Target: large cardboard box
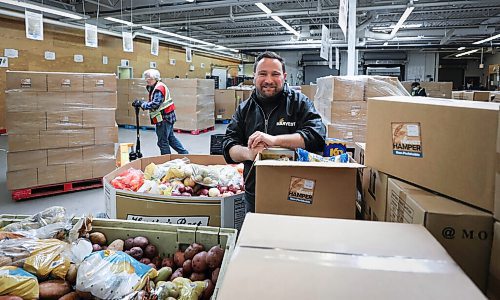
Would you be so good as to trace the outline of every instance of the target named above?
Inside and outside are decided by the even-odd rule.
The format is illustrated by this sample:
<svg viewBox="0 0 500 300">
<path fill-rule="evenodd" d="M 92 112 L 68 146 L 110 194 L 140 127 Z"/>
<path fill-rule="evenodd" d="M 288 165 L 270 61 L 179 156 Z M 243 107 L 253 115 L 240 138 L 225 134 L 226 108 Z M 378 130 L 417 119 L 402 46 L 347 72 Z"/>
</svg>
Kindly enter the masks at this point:
<svg viewBox="0 0 500 300">
<path fill-rule="evenodd" d="M 7 167 L 8 171 L 12 171 L 42 167 L 47 166 L 47 150 L 32 150 L 34 151 L 12 152 L 7 152 Z"/>
<path fill-rule="evenodd" d="M 92 94 L 94 93 L 72 92 L 66 92 L 68 93 L 64 93 L 65 97 L 64 108 L 66 110 L 73 110 L 90 109 L 93 107 L 93 103 Z M 61 108 L 61 103 L 58 103 L 59 107 L 55 110 L 60 110 Z M 42 93 L 39 93 L 39 97 L 40 97 Z M 43 93 L 46 94 L 48 93 Z"/>
<path fill-rule="evenodd" d="M 40 72 L 34 72 L 12 71 L 6 71 L 6 90 L 29 91 L 47 91 L 47 77 L 46 73 Z"/>
<path fill-rule="evenodd" d="M 236 97 L 235 90 L 230 89 L 224 90 L 218 89 L 220 90 L 215 90 L 215 94 L 214 98 L 215 102 L 215 120 L 224 120 L 231 119 L 236 109 Z"/>
<path fill-rule="evenodd" d="M 63 92 L 83 92 L 83 74 L 73 73 L 47 73 L 47 81 L 48 91 Z"/>
<path fill-rule="evenodd" d="M 330 138 L 335 138 L 349 142 L 364 142 L 366 139 L 366 125 L 349 124 L 345 124 L 341 126 L 337 125 L 327 124 L 327 136 Z"/>
<path fill-rule="evenodd" d="M 40 167 L 38 169 L 38 175 L 37 186 L 50 185 L 48 184 L 62 183 L 67 181 L 66 177 L 65 166 L 66 165 L 58 165 L 54 166 Z"/>
<path fill-rule="evenodd" d="M 40 149 L 40 138 L 39 134 L 9 134 L 7 141 L 8 141 L 9 152 L 16 152 L 23 151 L 36 150 Z"/>
<path fill-rule="evenodd" d="M 317 85 L 301 85 L 301 93 L 305 95 L 312 101 L 314 101 L 315 93 L 316 95 Z"/>
<path fill-rule="evenodd" d="M 367 100 L 372 97 L 398 96 L 408 95 L 406 91 L 402 85 L 399 81 L 397 77 L 381 76 L 359 76 L 365 81 L 364 90 L 364 100 Z"/>
<path fill-rule="evenodd" d="M 69 132 L 64 130 L 51 130 L 47 131 L 40 131 L 40 148 L 38 149 L 47 149 L 64 148 L 68 148 L 69 146 Z"/>
<path fill-rule="evenodd" d="M 489 102 L 490 100 L 490 92 L 488 91 L 475 91 L 474 94 L 474 101 L 482 101 Z"/>
<path fill-rule="evenodd" d="M 77 147 L 73 148 L 67 148 L 51 149 L 47 150 L 48 158 L 48 165 L 61 165 L 73 163 L 81 163 L 83 160 L 83 156 L 82 147 Z"/>
<path fill-rule="evenodd" d="M 76 108 L 72 108 L 68 109 L 65 104 L 66 102 L 66 93 L 58 92 L 38 92 L 36 95 L 36 101 L 38 104 L 38 110 L 43 111 L 51 112 L 52 111 L 57 111 L 74 109 Z"/>
<path fill-rule="evenodd" d="M 385 173 L 492 212 L 496 210 L 496 216 L 500 216 L 500 202 L 498 166 L 497 161 L 500 128 L 498 120 L 500 104 L 429 98 L 393 97 L 372 98 L 368 102 L 367 146 L 365 158 L 366 164 Z M 473 148 L 469 145 L 480 145 Z M 480 147 L 479 153 L 476 147 Z"/>
<path fill-rule="evenodd" d="M 113 188 L 110 182 L 119 174 L 131 168 L 143 170 L 150 163 L 160 164 L 175 159 L 186 157 L 193 163 L 205 165 L 225 164 L 224 158 L 219 155 L 171 155 L 143 158 L 124 165 L 103 177 L 106 212 L 112 218 L 175 224 L 189 224 L 205 226 L 216 226 L 240 229 L 245 215 L 245 207 L 242 194 L 226 197 L 175 197 L 132 192 Z"/>
<path fill-rule="evenodd" d="M 46 130 L 47 126 L 47 117 L 46 112 L 42 111 L 37 111 L 33 112 L 11 112 L 7 113 L 6 123 L 9 134 L 37 134 L 41 130 Z"/>
<path fill-rule="evenodd" d="M 100 108 L 115 109 L 117 108 L 117 93 L 115 92 L 93 92 L 91 96 L 92 98 L 92 103 L 93 103 L 92 107 L 96 109 Z"/>
<path fill-rule="evenodd" d="M 47 130 L 69 129 L 76 128 L 82 128 L 83 124 L 83 110 L 74 110 L 69 111 L 47 111 Z"/>
<path fill-rule="evenodd" d="M 67 181 L 74 181 L 88 179 L 90 178 L 94 178 L 92 174 L 92 164 L 88 162 L 79 162 L 81 163 L 68 164 L 64 164 L 65 168 L 66 176 Z"/>
<path fill-rule="evenodd" d="M 378 221 L 386 221 L 388 212 L 387 209 L 387 191 L 389 175 L 388 175 L 373 168 L 368 167 L 363 170 L 363 188 L 365 216 L 367 220 Z"/>
<path fill-rule="evenodd" d="M 269 160 L 261 160 L 258 156 L 255 163 L 256 175 L 255 198 L 255 211 L 259 213 L 323 217 L 354 219 L 356 211 L 356 179 L 357 169 L 363 166 L 354 162 L 348 163 L 327 163 Z"/>
<path fill-rule="evenodd" d="M 254 90 L 235 90 L 236 92 L 236 98 L 237 104 L 239 104 L 249 99 L 253 91 Z"/>
<path fill-rule="evenodd" d="M 490 255 L 493 236 L 493 216 L 482 211 L 431 193 L 409 184 L 390 178 L 388 182 L 387 196 L 389 205 L 388 209 L 391 222 L 420 224 L 425 226 L 434 237 L 440 242 L 450 255 L 482 291 L 486 292 Z"/>
<path fill-rule="evenodd" d="M 487 295 L 489 299 L 494 300 L 500 300 L 500 222 L 494 222 L 494 233 L 492 246 L 491 253 L 491 257 L 489 270 L 489 274 Z"/>
<path fill-rule="evenodd" d="M 90 178 L 99 178 L 103 177 L 116 169 L 116 159 L 117 158 L 114 157 L 110 158 L 104 158 L 96 160 L 91 161 L 92 171 L 92 177 Z"/>
<path fill-rule="evenodd" d="M 456 97 L 462 97 L 462 94 L 452 94 L 453 82 L 420 82 L 420 86 L 426 90 L 427 97 L 433 97 L 450 99 Z M 411 84 L 414 82 L 409 81 L 405 82 L 401 83 L 410 94 L 412 89 Z"/>
<path fill-rule="evenodd" d="M 13 190 L 25 188 L 35 186 L 37 185 L 37 168 L 32 168 L 30 169 L 25 169 L 14 171 L 8 171 L 6 176 L 7 178 L 7 190 Z"/>
<path fill-rule="evenodd" d="M 95 145 L 91 146 L 83 147 L 83 160 L 85 161 L 103 159 L 114 159 L 115 157 L 115 148 L 114 144 L 104 144 L 102 145 Z"/>
<path fill-rule="evenodd" d="M 96 74 L 84 73 L 84 92 L 116 92 L 117 88 L 117 80 L 115 74 L 104 74 L 94 73 Z"/>
<path fill-rule="evenodd" d="M 82 122 L 82 126 L 86 128 L 99 127 L 111 127 L 116 125 L 115 118 L 115 109 L 103 108 L 99 108 L 95 109 L 89 109 L 83 110 Z"/>
<path fill-rule="evenodd" d="M 255 299 L 257 292 L 260 299 L 427 299 L 486 299 L 483 295 L 427 230 L 420 225 L 304 217 L 252 214 L 248 214 L 246 218 L 230 263 L 227 269 L 218 294 L 217 300 Z"/>
<path fill-rule="evenodd" d="M 356 101 L 364 99 L 364 88 L 365 82 L 360 77 L 344 76 L 328 76 L 326 77 L 322 77 L 317 79 L 317 91 L 315 95 L 314 101 L 324 101 L 328 100 L 333 101 Z"/>
<path fill-rule="evenodd" d="M 38 103 L 37 92 L 33 92 L 27 91 L 20 92 L 15 90 L 11 91 L 5 91 L 5 111 L 10 113 L 11 112 L 23 112 L 38 111 Z"/>
<path fill-rule="evenodd" d="M 97 127 L 94 129 L 95 133 L 95 139 L 94 143 L 97 145 L 105 144 L 118 143 L 118 128 L 116 125 L 112 127 Z"/>
</svg>

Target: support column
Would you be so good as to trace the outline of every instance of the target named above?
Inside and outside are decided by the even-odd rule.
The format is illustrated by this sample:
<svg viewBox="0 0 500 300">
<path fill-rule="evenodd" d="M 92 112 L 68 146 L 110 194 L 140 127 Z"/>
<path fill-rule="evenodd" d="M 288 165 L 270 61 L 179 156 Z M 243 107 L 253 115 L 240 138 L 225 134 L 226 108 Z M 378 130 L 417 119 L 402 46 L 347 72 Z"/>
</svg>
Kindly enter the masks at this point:
<svg viewBox="0 0 500 300">
<path fill-rule="evenodd" d="M 357 22 L 356 15 L 357 4 L 357 0 L 349 0 L 348 13 L 348 48 L 347 71 L 347 76 L 358 75 L 358 70 L 356 56 L 355 46 L 356 42 L 356 26 Z"/>
</svg>

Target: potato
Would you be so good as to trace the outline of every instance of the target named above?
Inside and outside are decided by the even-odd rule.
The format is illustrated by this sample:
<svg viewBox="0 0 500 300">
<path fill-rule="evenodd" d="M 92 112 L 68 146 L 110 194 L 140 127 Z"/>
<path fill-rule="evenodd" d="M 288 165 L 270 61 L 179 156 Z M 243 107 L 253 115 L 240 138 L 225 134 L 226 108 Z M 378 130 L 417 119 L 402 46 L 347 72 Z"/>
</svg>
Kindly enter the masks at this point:
<svg viewBox="0 0 500 300">
<path fill-rule="evenodd" d="M 79 297 L 79 299 L 85 300 L 89 300 L 93 299 L 93 298 L 92 294 L 88 292 L 76 291 Z"/>
<path fill-rule="evenodd" d="M 94 252 L 103 250 L 102 249 L 102 247 L 98 244 L 93 244 L 92 247 L 92 251 Z"/>
<path fill-rule="evenodd" d="M 105 245 L 107 241 L 106 237 L 103 233 L 99 232 L 94 232 L 89 235 L 89 238 L 92 244 L 97 244 L 101 246 L 103 246 Z"/>
<path fill-rule="evenodd" d="M 174 255 L 174 261 L 175 265 L 179 268 L 182 267 L 185 260 L 184 253 L 182 251 L 178 250 Z"/>
<path fill-rule="evenodd" d="M 78 268 L 77 267 L 75 264 L 71 264 L 65 278 L 66 280 L 67 281 L 73 285 L 76 283 L 77 273 Z"/>
<path fill-rule="evenodd" d="M 67 294 L 60 298 L 58 299 L 61 300 L 76 300 L 80 299 L 77 292 L 71 292 Z"/>
<path fill-rule="evenodd" d="M 195 281 L 201 281 L 205 280 L 206 277 L 204 273 L 197 273 L 195 272 L 194 274 L 193 272 L 189 278 L 190 280 L 194 282 Z"/>
<path fill-rule="evenodd" d="M 206 279 L 205 282 L 205 288 L 202 295 L 202 300 L 209 300 L 213 293 L 215 288 L 215 284 L 209 279 Z"/>
<path fill-rule="evenodd" d="M 129 250 L 134 247 L 134 238 L 129 238 L 124 241 L 124 250 Z"/>
<path fill-rule="evenodd" d="M 0 296 L 0 300 L 23 300 L 23 298 L 16 296 L 6 295 L 2 295 L 4 296 Z"/>
<path fill-rule="evenodd" d="M 149 240 L 145 237 L 139 236 L 134 238 L 133 243 L 134 247 L 139 247 L 143 249 L 144 250 L 147 246 L 149 244 Z"/>
<path fill-rule="evenodd" d="M 145 258 L 145 257 L 141 259 L 140 258 L 140 262 L 146 265 L 148 265 L 152 262 L 151 261 L 149 258 Z"/>
<path fill-rule="evenodd" d="M 214 269 L 221 266 L 224 254 L 224 250 L 217 245 L 215 246 L 214 246 L 209 250 L 207 254 L 206 261 L 207 264 L 210 269 Z"/>
<path fill-rule="evenodd" d="M 181 268 L 176 269 L 175 271 L 171 276 L 169 280 L 169 281 L 173 281 L 174 279 L 179 277 L 183 277 L 183 269 Z"/>
<path fill-rule="evenodd" d="M 173 258 L 170 258 L 166 257 L 162 260 L 161 265 L 161 267 L 168 267 L 172 268 L 174 267 L 174 263 Z"/>
<path fill-rule="evenodd" d="M 195 255 L 192 261 L 192 267 L 194 272 L 202 273 L 203 272 L 207 269 L 207 265 L 206 261 L 207 253 L 206 251 L 203 251 Z"/>
<path fill-rule="evenodd" d="M 217 282 L 220 270 L 220 268 L 216 268 L 212 273 L 211 279 L 214 284 L 218 283 Z"/>
<path fill-rule="evenodd" d="M 50 281 L 46 281 L 39 284 L 39 297 L 41 300 L 46 299 L 58 299 L 67 294 L 71 292 L 71 286 L 67 281 L 61 280 L 48 280 Z"/>
<path fill-rule="evenodd" d="M 117 251 L 123 251 L 124 249 L 124 241 L 120 239 L 115 239 L 107 248 L 107 249 Z"/>
<path fill-rule="evenodd" d="M 198 253 L 202 251 L 204 251 L 204 246 L 200 244 L 196 243 L 194 243 L 187 247 L 187 248 L 184 253 L 184 256 L 186 260 L 190 259 L 192 260 L 194 256 Z"/>
<path fill-rule="evenodd" d="M 183 266 L 182 265 L 183 270 L 183 274 L 187 276 L 189 276 L 192 272 L 192 260 L 188 259 L 189 260 L 185 260 Z"/>
<path fill-rule="evenodd" d="M 155 257 L 152 259 L 151 258 L 151 263 L 155 264 L 156 268 L 159 269 L 163 266 L 161 266 L 162 260 L 159 256 L 157 256 Z"/>
<path fill-rule="evenodd" d="M 156 246 L 152 244 L 148 244 L 150 245 L 147 245 L 144 251 L 144 256 L 151 259 L 157 256 L 158 255 L 158 251 Z"/>
<path fill-rule="evenodd" d="M 130 251 L 129 255 L 136 259 L 136 260 L 140 260 L 142 258 L 143 254 L 143 252 L 142 248 L 138 247 L 134 247 L 130 249 Z"/>
</svg>

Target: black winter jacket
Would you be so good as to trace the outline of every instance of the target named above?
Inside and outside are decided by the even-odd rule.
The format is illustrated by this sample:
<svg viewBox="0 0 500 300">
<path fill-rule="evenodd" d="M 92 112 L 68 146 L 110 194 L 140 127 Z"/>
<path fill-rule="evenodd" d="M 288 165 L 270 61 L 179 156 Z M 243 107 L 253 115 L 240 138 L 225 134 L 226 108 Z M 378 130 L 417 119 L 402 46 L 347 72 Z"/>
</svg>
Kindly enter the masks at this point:
<svg viewBox="0 0 500 300">
<path fill-rule="evenodd" d="M 249 137 L 256 131 L 260 131 L 274 136 L 278 135 L 298 133 L 303 137 L 306 150 L 313 152 L 322 152 L 324 147 L 325 141 L 326 129 L 319 114 L 314 107 L 312 102 L 303 94 L 292 90 L 285 83 L 282 99 L 274 110 L 270 112 L 268 120 L 266 120 L 263 110 L 256 100 L 256 93 L 254 89 L 249 99 L 241 103 L 232 117 L 232 119 L 227 128 L 223 143 L 223 152 L 226 162 L 234 164 L 229 154 L 229 149 L 235 145 L 247 146 Z M 244 161 L 244 178 L 248 178 L 245 184 L 246 193 L 252 200 L 255 196 L 255 171 L 251 170 L 253 162 L 251 161 Z M 253 173 L 248 175 L 250 171 Z"/>
</svg>

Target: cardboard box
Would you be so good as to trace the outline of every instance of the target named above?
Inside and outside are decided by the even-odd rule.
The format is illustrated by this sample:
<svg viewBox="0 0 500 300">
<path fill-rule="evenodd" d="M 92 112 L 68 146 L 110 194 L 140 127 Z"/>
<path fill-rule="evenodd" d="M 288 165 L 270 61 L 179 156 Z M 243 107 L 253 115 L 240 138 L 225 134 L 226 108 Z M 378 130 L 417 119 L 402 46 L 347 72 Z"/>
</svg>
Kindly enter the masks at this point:
<svg viewBox="0 0 500 300">
<path fill-rule="evenodd" d="M 463 100 L 475 101 L 474 100 L 474 92 L 470 92 L 470 91 L 468 92 L 463 92 Z"/>
<path fill-rule="evenodd" d="M 65 165 L 58 165 L 54 166 L 40 167 L 38 169 L 38 179 L 37 186 L 41 186 L 46 185 L 58 183 L 63 183 L 67 181 L 66 178 Z"/>
<path fill-rule="evenodd" d="M 45 111 L 50 112 L 55 111 L 70 110 L 66 108 L 66 94 L 59 92 L 38 92 L 37 95 L 38 109 L 41 111 Z"/>
<path fill-rule="evenodd" d="M 61 165 L 73 163 L 81 163 L 83 160 L 83 156 L 82 147 L 74 147 L 76 148 L 71 148 L 51 149 L 47 150 L 48 156 L 48 165 Z"/>
<path fill-rule="evenodd" d="M 79 162 L 81 163 L 68 164 L 64 164 L 65 168 L 66 176 L 67 181 L 73 181 L 89 179 L 94 178 L 92 174 L 92 164 L 88 162 Z"/>
<path fill-rule="evenodd" d="M 84 73 L 84 92 L 116 92 L 117 86 L 117 80 L 115 74 L 97 74 L 99 73 L 94 74 Z"/>
<path fill-rule="evenodd" d="M 365 84 L 361 77 L 337 76 L 325 76 L 317 79 L 317 91 L 314 100 L 316 103 L 316 100 L 345 101 L 355 101 L 364 99 L 364 86 Z"/>
<path fill-rule="evenodd" d="M 5 110 L 7 113 L 16 112 L 29 112 L 38 111 L 38 101 L 36 92 L 24 91 L 20 91 L 15 90 L 11 91 L 5 91 Z"/>
<path fill-rule="evenodd" d="M 83 127 L 87 128 L 98 127 L 112 127 L 116 125 L 115 118 L 115 110 L 113 109 L 97 108 L 99 109 L 91 109 L 83 110 Z"/>
<path fill-rule="evenodd" d="M 454 299 L 486 299 L 483 295 L 427 230 L 419 225 L 317 218 L 253 214 L 248 214 L 246 218 L 230 263 L 226 271 L 217 296 L 217 300 L 254 299 L 257 286 L 260 299 L 266 299 Z"/>
<path fill-rule="evenodd" d="M 249 99 L 252 94 L 253 90 L 235 90 L 236 96 L 236 100 L 238 105 L 243 102 Z"/>
<path fill-rule="evenodd" d="M 31 91 L 33 92 L 38 91 L 47 91 L 47 77 L 46 73 L 38 72 L 33 72 L 11 71 L 6 71 L 6 90 Z"/>
<path fill-rule="evenodd" d="M 494 232 L 491 253 L 491 257 L 489 271 L 488 286 L 487 295 L 489 299 L 494 300 L 500 300 L 500 222 L 494 222 Z"/>
<path fill-rule="evenodd" d="M 47 166 L 47 150 L 31 150 L 33 151 L 13 152 L 7 152 L 7 167 L 8 171 L 14 171 L 26 169 L 30 169 L 34 168 Z"/>
<path fill-rule="evenodd" d="M 115 159 L 115 148 L 114 144 L 106 144 L 102 145 L 98 145 L 90 146 L 83 147 L 83 160 L 85 161 L 103 159 Z"/>
<path fill-rule="evenodd" d="M 474 94 L 474 101 L 482 101 L 489 102 L 490 100 L 490 92 L 488 91 L 475 91 Z"/>
<path fill-rule="evenodd" d="M 102 159 L 91 161 L 92 169 L 92 178 L 99 178 L 103 177 L 116 169 L 116 160 L 115 158 L 112 158 L 108 159 Z"/>
<path fill-rule="evenodd" d="M 16 152 L 23 151 L 36 150 L 40 149 L 40 138 L 39 134 L 9 134 L 7 137 L 9 152 Z"/>
<path fill-rule="evenodd" d="M 241 194 L 228 197 L 219 197 L 173 197 L 132 192 L 123 190 L 115 189 L 110 183 L 117 175 L 132 167 L 137 169 L 144 170 L 146 166 L 152 162 L 159 164 L 178 158 L 188 157 L 191 162 L 204 165 L 225 164 L 224 158 L 219 155 L 164 155 L 162 156 L 144 158 L 128 163 L 108 174 L 103 179 L 106 211 L 111 218 L 115 218 L 133 220 L 175 224 L 193 224 L 205 226 L 219 226 L 229 228 L 240 228 L 245 216 L 245 206 Z"/>
<path fill-rule="evenodd" d="M 37 112 L 10 112 L 6 114 L 6 123 L 9 134 L 37 134 L 41 130 L 46 130 L 47 126 L 47 117 L 45 112 L 35 111 Z"/>
<path fill-rule="evenodd" d="M 49 149 L 64 148 L 68 148 L 69 146 L 69 132 L 65 130 L 52 130 L 48 131 L 40 131 L 40 148 L 38 149 Z"/>
<path fill-rule="evenodd" d="M 107 144 L 118 143 L 118 128 L 116 125 L 112 127 L 97 127 L 94 129 L 95 133 L 95 137 L 94 144 L 99 145 L 103 144 Z"/>
<path fill-rule="evenodd" d="M 25 169 L 14 171 L 8 171 L 6 176 L 7 178 L 7 189 L 11 191 L 13 190 L 26 188 L 29 187 L 37 186 L 37 168 L 32 168 L 30 169 Z"/>
<path fill-rule="evenodd" d="M 400 96 L 409 95 L 399 81 L 397 77 L 381 76 L 360 76 L 365 81 L 364 90 L 364 100 L 367 100 L 372 97 Z"/>
<path fill-rule="evenodd" d="M 73 147 L 84 146 L 93 145 L 95 140 L 94 129 L 75 129 L 73 130 L 68 130 L 68 141 L 69 147 Z"/>
<path fill-rule="evenodd" d="M 117 107 L 117 93 L 115 92 L 93 92 L 92 94 L 93 108 L 105 108 L 116 109 Z"/>
<path fill-rule="evenodd" d="M 500 195 L 497 190 L 499 178 L 497 174 L 497 145 L 499 130 L 499 108 L 500 104 L 428 98 L 394 97 L 370 99 L 368 103 L 368 112 L 366 164 L 385 173 L 492 212 L 496 209 L 496 216 L 500 216 Z M 480 145 L 480 155 L 475 147 L 470 147 L 467 145 Z"/>
<path fill-rule="evenodd" d="M 76 110 L 74 111 L 53 111 L 55 112 L 49 111 L 47 113 L 47 130 L 70 129 L 77 128 L 82 128 L 83 124 L 83 110 Z"/>
<path fill-rule="evenodd" d="M 93 104 L 92 93 L 72 92 L 67 92 L 69 93 L 64 93 L 65 97 L 65 104 L 64 106 L 65 110 L 76 110 L 89 109 L 93 107 Z"/>
<path fill-rule="evenodd" d="M 389 205 L 389 221 L 393 222 L 419 224 L 425 226 L 429 231 L 441 244 L 464 271 L 482 291 L 486 291 L 489 263 L 493 232 L 493 219 L 492 215 L 465 205 L 423 190 L 415 186 L 390 178 L 388 182 L 387 196 Z"/>
<path fill-rule="evenodd" d="M 452 91 L 452 99 L 460 100 L 464 100 L 464 92 L 462 91 Z"/>
<path fill-rule="evenodd" d="M 351 124 L 341 126 L 337 125 L 333 125 L 329 124 L 327 127 L 327 138 L 334 138 L 349 142 L 366 142 L 366 125 L 361 125 Z"/>
<path fill-rule="evenodd" d="M 390 213 L 387 209 L 387 191 L 389 175 L 388 175 L 373 168 L 368 167 L 363 170 L 363 183 L 364 209 L 367 220 L 376 221 L 385 221 L 389 219 L 388 214 Z"/>
<path fill-rule="evenodd" d="M 215 120 L 224 120 L 231 119 L 236 109 L 236 95 L 235 90 L 227 89 L 229 90 L 215 90 L 215 94 L 214 98 L 215 104 Z"/>
<path fill-rule="evenodd" d="M 83 92 L 83 74 L 73 73 L 47 73 L 47 81 L 48 91 L 63 92 Z"/>
<path fill-rule="evenodd" d="M 312 101 L 314 101 L 315 93 L 316 95 L 317 85 L 301 85 L 301 93 L 305 95 Z"/>
<path fill-rule="evenodd" d="M 261 160 L 257 156 L 255 164 L 256 173 L 255 200 L 255 211 L 261 213 L 338 218 L 354 219 L 356 210 L 356 177 L 357 169 L 364 166 L 354 163 L 327 163 L 288 161 Z"/>
</svg>

